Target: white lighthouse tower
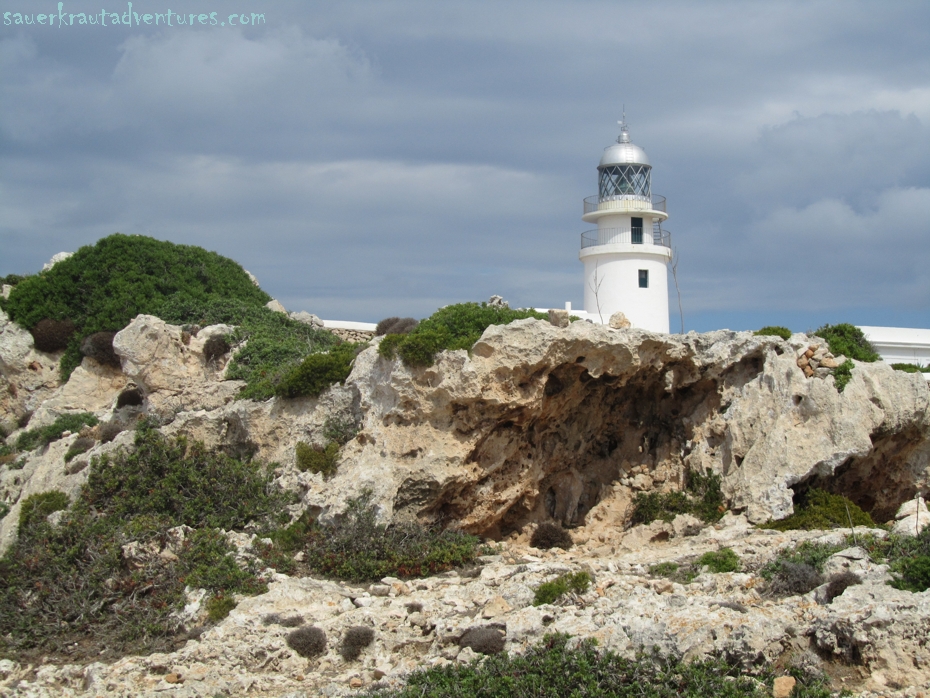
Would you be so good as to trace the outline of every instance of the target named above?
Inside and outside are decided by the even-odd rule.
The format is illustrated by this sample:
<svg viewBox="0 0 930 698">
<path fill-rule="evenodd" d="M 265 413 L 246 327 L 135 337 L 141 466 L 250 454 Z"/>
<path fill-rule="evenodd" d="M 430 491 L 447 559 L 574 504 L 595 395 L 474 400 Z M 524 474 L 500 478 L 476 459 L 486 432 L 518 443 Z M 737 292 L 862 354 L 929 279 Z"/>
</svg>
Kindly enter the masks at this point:
<svg viewBox="0 0 930 698">
<path fill-rule="evenodd" d="M 670 234 L 662 229 L 661 223 L 668 218 L 665 198 L 651 193 L 651 165 L 643 149 L 631 143 L 624 117 L 620 123 L 621 131 L 616 143 L 606 148 L 598 166 L 598 195 L 584 199 L 583 221 L 598 224 L 596 229 L 582 233 L 579 258 L 584 264 L 584 306 L 586 315 L 593 321 L 606 323 L 612 314 L 622 310 L 633 327 L 664 333 L 669 333 L 667 266 L 671 258 Z"/>
</svg>

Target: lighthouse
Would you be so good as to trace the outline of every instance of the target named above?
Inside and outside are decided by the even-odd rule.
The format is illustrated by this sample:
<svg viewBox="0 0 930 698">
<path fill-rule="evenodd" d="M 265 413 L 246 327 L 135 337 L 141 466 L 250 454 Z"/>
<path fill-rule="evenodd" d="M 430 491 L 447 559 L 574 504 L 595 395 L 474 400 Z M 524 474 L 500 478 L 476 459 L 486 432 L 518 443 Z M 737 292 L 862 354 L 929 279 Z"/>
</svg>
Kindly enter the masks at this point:
<svg viewBox="0 0 930 698">
<path fill-rule="evenodd" d="M 582 221 L 596 224 L 598 228 L 582 233 L 579 259 L 584 263 L 584 305 L 586 317 L 605 324 L 615 312 L 622 311 L 633 327 L 663 333 L 669 333 L 667 268 L 672 256 L 669 232 L 662 229 L 662 222 L 668 218 L 665 198 L 651 193 L 651 165 L 645 151 L 632 143 L 624 116 L 616 143 L 605 148 L 598 167 L 598 195 L 585 198 Z"/>
</svg>

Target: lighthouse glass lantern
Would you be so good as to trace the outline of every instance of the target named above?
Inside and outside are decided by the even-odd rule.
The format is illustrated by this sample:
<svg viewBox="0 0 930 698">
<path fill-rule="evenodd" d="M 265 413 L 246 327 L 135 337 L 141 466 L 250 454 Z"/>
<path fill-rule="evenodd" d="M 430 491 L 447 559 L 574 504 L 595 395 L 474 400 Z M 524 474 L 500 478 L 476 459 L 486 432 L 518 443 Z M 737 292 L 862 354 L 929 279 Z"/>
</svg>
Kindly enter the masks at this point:
<svg viewBox="0 0 930 698">
<path fill-rule="evenodd" d="M 620 122 L 621 132 L 616 143 L 606 148 L 598 167 L 598 195 L 584 199 L 583 221 L 596 224 L 598 228 L 582 233 L 579 258 L 584 264 L 584 305 L 587 316 L 596 322 L 607 323 L 614 313 L 622 311 L 633 327 L 658 332 L 669 333 L 667 267 L 672 255 L 669 233 L 661 227 L 667 217 L 665 197 L 651 194 L 651 164 L 643 149 L 631 143 L 625 119 Z"/>
</svg>

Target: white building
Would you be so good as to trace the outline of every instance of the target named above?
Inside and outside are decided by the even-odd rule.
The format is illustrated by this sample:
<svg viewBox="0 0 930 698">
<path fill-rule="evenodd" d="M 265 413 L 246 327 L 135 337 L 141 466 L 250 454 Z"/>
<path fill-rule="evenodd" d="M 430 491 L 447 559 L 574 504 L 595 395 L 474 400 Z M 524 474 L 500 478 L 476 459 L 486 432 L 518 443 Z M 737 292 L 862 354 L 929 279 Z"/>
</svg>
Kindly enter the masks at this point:
<svg viewBox="0 0 930 698">
<path fill-rule="evenodd" d="M 870 342 L 884 361 L 889 364 L 898 363 L 914 364 L 920 366 L 930 365 L 930 329 L 863 326 L 858 327 Z M 924 377 L 930 382 L 930 373 L 923 373 Z"/>
<path fill-rule="evenodd" d="M 631 143 L 625 120 L 620 122 L 621 132 L 616 143 L 606 148 L 598 166 L 598 194 L 584 200 L 583 221 L 597 224 L 597 228 L 582 233 L 579 258 L 584 264 L 584 317 L 595 322 L 606 323 L 614 312 L 622 311 L 634 327 L 664 333 L 669 333 L 667 267 L 672 255 L 669 232 L 662 229 L 661 225 L 667 218 L 665 197 L 651 194 L 651 165 L 643 149 Z"/>
</svg>

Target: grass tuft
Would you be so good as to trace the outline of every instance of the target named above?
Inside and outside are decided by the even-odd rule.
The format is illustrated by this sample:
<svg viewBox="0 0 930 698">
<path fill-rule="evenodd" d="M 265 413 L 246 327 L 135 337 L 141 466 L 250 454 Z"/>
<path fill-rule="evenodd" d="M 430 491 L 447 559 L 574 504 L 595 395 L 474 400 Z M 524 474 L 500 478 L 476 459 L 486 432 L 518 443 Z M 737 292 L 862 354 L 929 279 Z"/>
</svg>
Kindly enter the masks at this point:
<svg viewBox="0 0 930 698">
<path fill-rule="evenodd" d="M 792 334 L 791 329 L 781 326 L 766 326 L 752 333 L 757 336 L 777 336 L 785 340 L 789 340 Z"/>
<path fill-rule="evenodd" d="M 581 571 L 576 573 L 568 573 L 560 576 L 553 580 L 541 584 L 535 591 L 533 605 L 537 606 L 554 603 L 567 593 L 583 594 L 587 591 L 592 581 L 589 572 Z"/>
</svg>

